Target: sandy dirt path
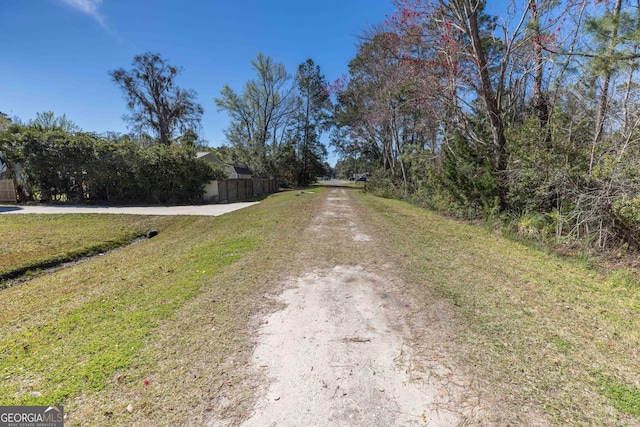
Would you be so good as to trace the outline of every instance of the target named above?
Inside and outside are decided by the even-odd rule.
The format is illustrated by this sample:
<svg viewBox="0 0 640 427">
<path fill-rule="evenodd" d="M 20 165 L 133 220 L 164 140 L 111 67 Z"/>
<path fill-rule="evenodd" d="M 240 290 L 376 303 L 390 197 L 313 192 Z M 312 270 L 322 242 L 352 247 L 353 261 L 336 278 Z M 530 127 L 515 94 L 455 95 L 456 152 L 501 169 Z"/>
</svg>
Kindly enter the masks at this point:
<svg viewBox="0 0 640 427">
<path fill-rule="evenodd" d="M 256 405 L 254 415 L 243 426 L 315 426 L 338 425 L 393 426 L 428 425 L 452 426 L 459 422 L 458 416 L 441 406 L 445 397 L 438 388 L 428 384 L 418 384 L 411 379 L 410 349 L 404 344 L 405 326 L 399 316 L 401 309 L 394 307 L 385 291 L 385 280 L 360 268 L 338 266 L 325 274 L 312 273 L 297 280 L 296 287 L 285 292 L 281 297 L 287 308 L 268 317 L 254 355 L 254 365 L 265 370 L 272 381 L 265 394 Z"/>
<path fill-rule="evenodd" d="M 405 298 L 390 265 L 381 258 L 377 249 L 379 244 L 354 209 L 353 201 L 347 189 L 333 188 L 328 193 L 324 208 L 300 238 L 309 244 L 298 256 L 305 259 L 312 268 L 314 247 L 324 244 L 340 245 L 363 255 L 360 262 L 343 265 L 341 259 L 325 259 L 301 277 L 291 277 L 284 285 L 285 291 L 275 299 L 283 303 L 284 309 L 258 320 L 257 340 L 251 366 L 257 378 L 264 378 L 266 383 L 258 387 L 253 411 L 241 426 L 449 426 L 482 422 L 482 409 L 470 392 L 465 379 L 454 375 L 455 368 L 436 361 L 438 341 L 446 339 L 446 333 L 421 331 L 421 336 L 429 339 L 434 348 L 432 360 L 419 360 L 412 349 L 411 331 L 405 318 L 412 302 Z M 229 425 L 218 419 L 208 425 Z"/>
</svg>

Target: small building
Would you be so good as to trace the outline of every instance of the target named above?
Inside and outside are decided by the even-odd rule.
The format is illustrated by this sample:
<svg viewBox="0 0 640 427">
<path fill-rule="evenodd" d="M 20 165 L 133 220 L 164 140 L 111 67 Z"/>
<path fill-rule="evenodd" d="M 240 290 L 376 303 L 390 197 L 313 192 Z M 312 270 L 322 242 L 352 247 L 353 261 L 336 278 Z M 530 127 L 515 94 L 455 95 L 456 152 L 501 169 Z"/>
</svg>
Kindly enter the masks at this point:
<svg viewBox="0 0 640 427">
<path fill-rule="evenodd" d="M 227 166 L 227 170 L 229 174 L 229 179 L 252 179 L 252 172 L 249 168 L 239 165 L 234 165 Z"/>
<path fill-rule="evenodd" d="M 269 180 L 253 179 L 251 170 L 244 166 L 236 164 L 229 165 L 224 163 L 214 152 L 197 152 L 197 158 L 212 163 L 219 165 L 227 172 L 227 179 L 223 181 L 212 181 L 207 184 L 204 189 L 204 201 L 208 203 L 230 202 L 253 196 L 276 191 L 275 184 L 275 180 Z"/>
<path fill-rule="evenodd" d="M 204 160 L 210 163 L 215 163 L 222 166 L 226 166 L 226 165 L 215 153 L 207 151 L 203 152 L 197 152 L 196 156 L 199 160 L 200 159 Z"/>
<path fill-rule="evenodd" d="M 198 152 L 196 157 L 211 163 L 215 163 L 222 166 L 227 173 L 229 179 L 252 179 L 252 171 L 248 168 L 244 166 L 236 164 L 230 165 L 224 163 L 215 153 L 211 152 Z"/>
</svg>

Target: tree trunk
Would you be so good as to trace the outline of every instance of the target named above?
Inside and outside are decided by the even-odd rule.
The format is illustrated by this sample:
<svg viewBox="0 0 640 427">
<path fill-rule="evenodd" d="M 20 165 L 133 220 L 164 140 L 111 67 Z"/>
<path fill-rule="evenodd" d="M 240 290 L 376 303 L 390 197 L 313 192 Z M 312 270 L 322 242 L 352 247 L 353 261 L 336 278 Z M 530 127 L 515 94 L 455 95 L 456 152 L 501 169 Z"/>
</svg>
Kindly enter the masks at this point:
<svg viewBox="0 0 640 427">
<path fill-rule="evenodd" d="M 611 78 L 613 74 L 613 69 L 614 55 L 617 41 L 622 0 L 616 0 L 613 9 L 613 27 L 611 31 L 608 48 L 605 54 L 607 63 L 602 78 L 602 84 L 599 98 L 595 132 L 592 144 L 589 169 L 591 175 L 593 167 L 596 147 L 601 138 L 603 132 L 605 117 L 607 112 L 609 93 L 609 89 Z"/>
<path fill-rule="evenodd" d="M 488 66 L 482 45 L 482 41 L 479 28 L 478 17 L 478 4 L 472 6 L 470 0 L 464 0 L 457 4 L 462 5 L 468 35 L 471 40 L 474 58 L 477 65 L 480 76 L 481 85 L 480 92 L 486 107 L 490 122 L 492 134 L 492 147 L 494 155 L 494 170 L 498 184 L 500 201 L 504 204 L 507 191 L 506 173 L 508 156 L 505 149 L 506 143 L 506 139 L 504 131 L 504 122 L 500 105 L 499 106 L 491 83 Z"/>
<path fill-rule="evenodd" d="M 543 51 L 540 41 L 541 34 L 540 30 L 539 13 L 537 5 L 537 0 L 530 0 L 529 5 L 530 21 L 532 26 L 533 40 L 534 67 L 533 90 L 533 103 L 541 128 L 545 129 L 549 122 L 549 111 L 548 100 L 543 90 L 543 76 L 544 64 L 542 51 Z M 545 130 L 545 142 L 550 142 L 550 137 L 549 132 Z"/>
</svg>

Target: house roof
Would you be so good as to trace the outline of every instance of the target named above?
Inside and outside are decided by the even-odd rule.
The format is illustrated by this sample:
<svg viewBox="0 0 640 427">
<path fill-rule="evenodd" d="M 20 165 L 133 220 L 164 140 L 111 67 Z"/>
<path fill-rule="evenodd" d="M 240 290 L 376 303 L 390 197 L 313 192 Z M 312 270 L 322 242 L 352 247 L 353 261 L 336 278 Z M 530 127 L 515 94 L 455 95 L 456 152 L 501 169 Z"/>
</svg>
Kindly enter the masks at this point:
<svg viewBox="0 0 640 427">
<path fill-rule="evenodd" d="M 234 164 L 235 165 L 231 165 L 237 174 L 242 175 L 252 175 L 252 171 L 248 168 L 240 165 Z"/>
<path fill-rule="evenodd" d="M 197 152 L 197 158 L 205 160 L 211 162 L 215 162 L 224 165 L 224 164 L 215 153 L 206 151 L 204 152 Z M 233 173 L 240 175 L 252 175 L 252 171 L 248 168 L 244 166 L 236 164 L 228 165 L 226 167 L 233 169 Z"/>
<path fill-rule="evenodd" d="M 198 159 L 200 159 L 210 163 L 215 163 L 221 165 L 225 165 L 225 164 L 215 153 L 211 152 L 197 152 L 196 157 Z"/>
<path fill-rule="evenodd" d="M 197 152 L 196 157 L 199 158 L 203 158 L 207 157 L 212 158 L 216 158 L 217 160 L 217 156 L 214 153 L 206 151 L 204 152 Z"/>
</svg>

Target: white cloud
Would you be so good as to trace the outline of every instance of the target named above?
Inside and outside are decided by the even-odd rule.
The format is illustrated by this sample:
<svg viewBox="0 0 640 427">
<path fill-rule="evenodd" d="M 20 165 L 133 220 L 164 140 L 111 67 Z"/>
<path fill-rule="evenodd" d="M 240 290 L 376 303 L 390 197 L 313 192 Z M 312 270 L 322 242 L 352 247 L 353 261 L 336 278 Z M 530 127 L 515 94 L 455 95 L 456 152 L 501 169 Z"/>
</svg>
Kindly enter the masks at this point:
<svg viewBox="0 0 640 427">
<path fill-rule="evenodd" d="M 102 4 L 103 0 L 60 0 L 66 5 L 87 15 L 93 19 L 100 24 L 103 28 L 108 29 L 104 18 L 98 10 L 100 5 Z"/>
</svg>

